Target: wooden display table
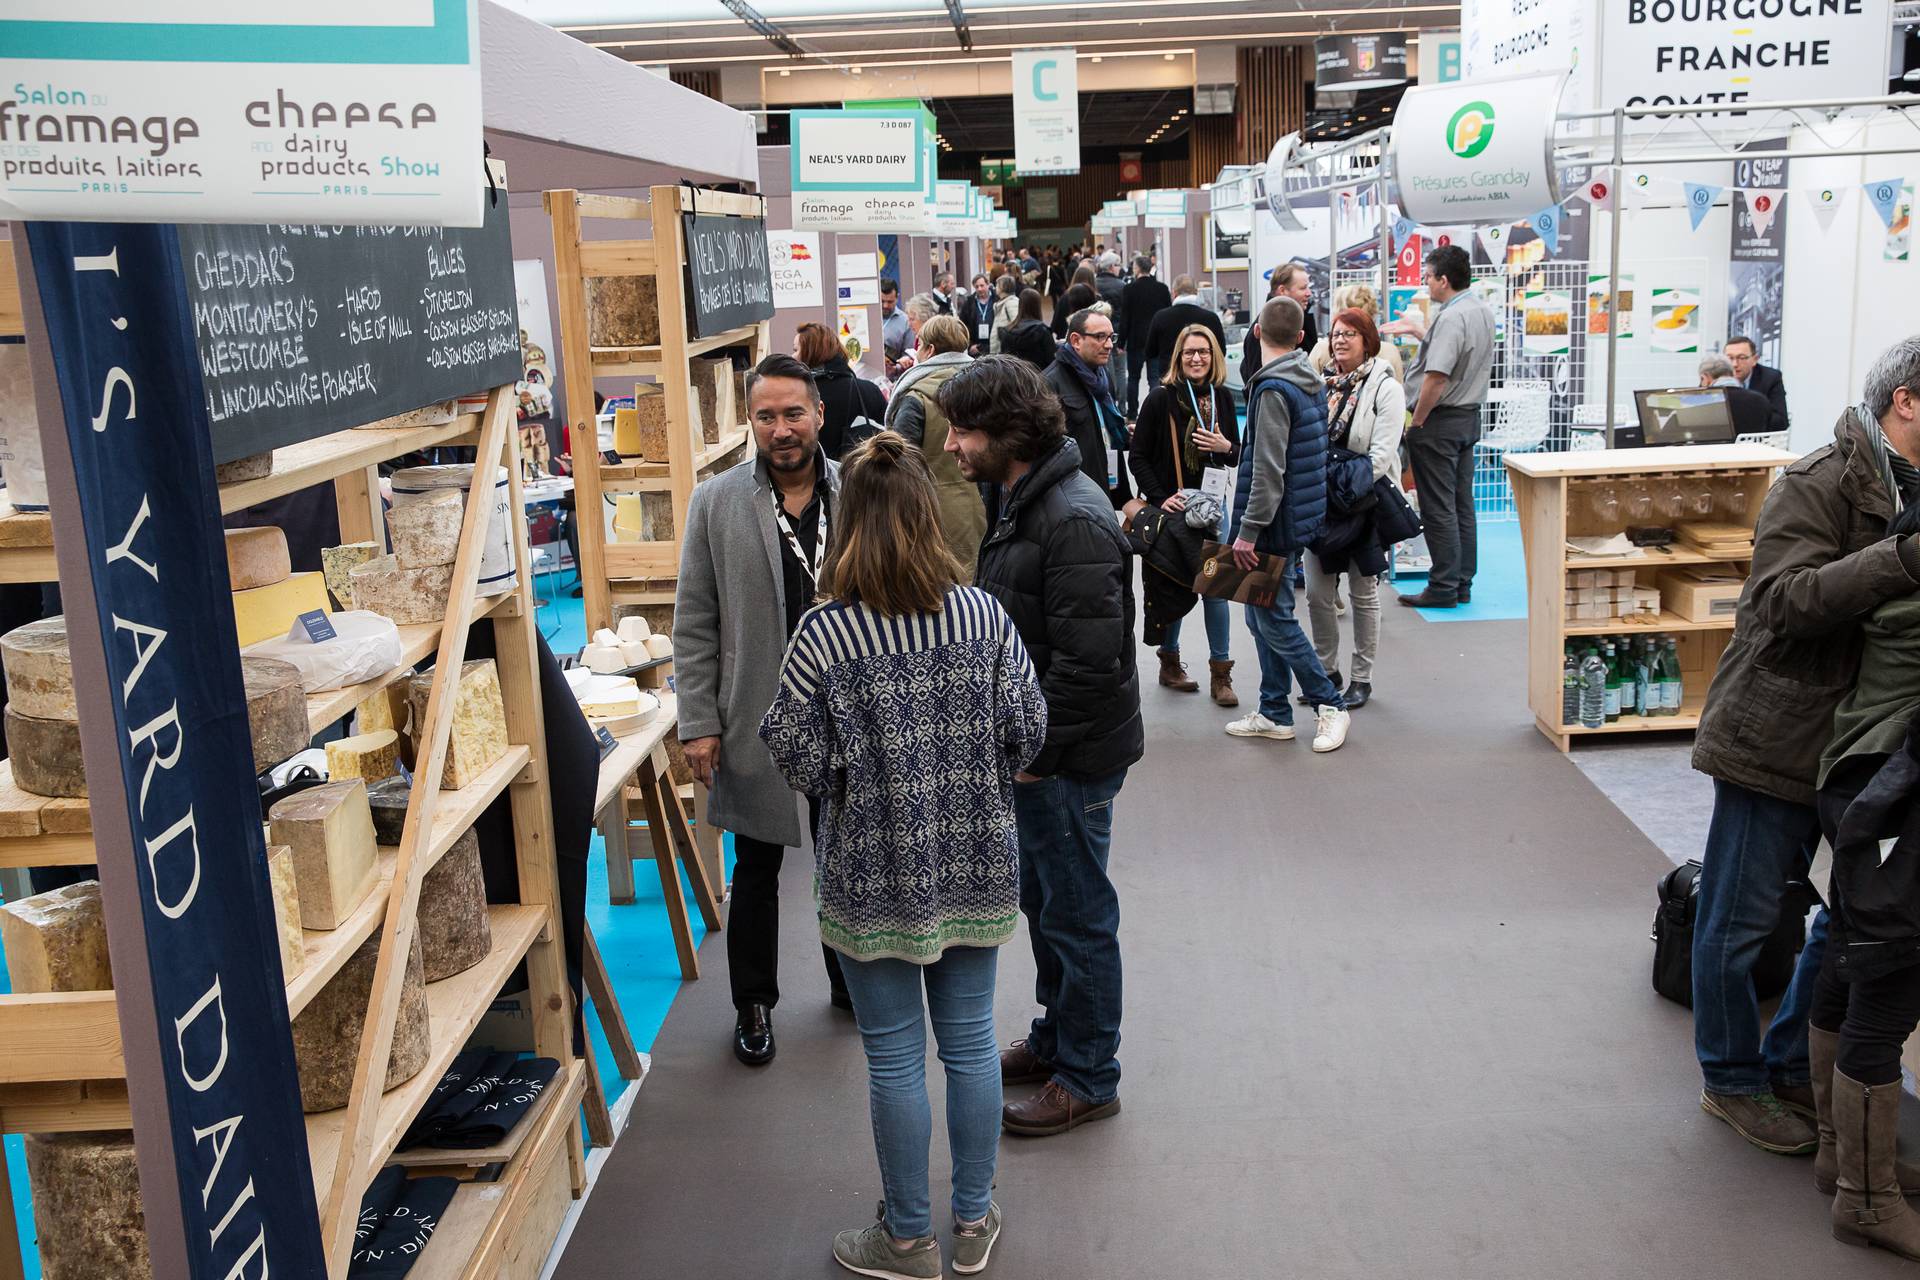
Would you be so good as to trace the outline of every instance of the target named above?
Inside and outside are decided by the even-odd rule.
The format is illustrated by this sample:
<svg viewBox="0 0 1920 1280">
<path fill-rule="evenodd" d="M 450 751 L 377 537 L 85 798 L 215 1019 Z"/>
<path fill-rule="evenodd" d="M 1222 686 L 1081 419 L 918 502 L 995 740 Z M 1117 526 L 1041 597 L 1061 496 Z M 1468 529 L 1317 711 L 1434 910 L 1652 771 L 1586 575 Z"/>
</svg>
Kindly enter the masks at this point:
<svg viewBox="0 0 1920 1280">
<path fill-rule="evenodd" d="M 1573 554 L 1566 540 L 1620 534 L 1630 525 L 1674 526 L 1707 521 L 1752 529 L 1774 476 L 1797 455 L 1763 445 L 1732 444 L 1554 453 L 1509 454 L 1506 460 L 1523 538 L 1528 592 L 1528 702 L 1538 728 L 1564 752 L 1583 735 L 1696 729 L 1708 684 L 1733 630 L 1733 615 L 1688 619 L 1663 607 L 1661 614 L 1643 619 L 1568 619 L 1568 574 L 1583 569 L 1631 570 L 1637 585 L 1658 586 L 1662 571 L 1686 565 L 1709 565 L 1746 574 L 1751 538 L 1745 551 L 1699 550 L 1678 541 L 1665 549 L 1638 549 L 1621 556 L 1595 557 Z M 1678 716 L 1628 717 L 1596 729 L 1562 723 L 1563 652 L 1570 637 L 1661 634 L 1677 640 L 1685 694 Z M 1667 516 L 1657 504 L 1675 489 L 1690 496 L 1704 489 L 1714 495 L 1713 514 Z M 1643 518 L 1628 514 L 1635 493 L 1646 492 L 1657 508 Z"/>
</svg>

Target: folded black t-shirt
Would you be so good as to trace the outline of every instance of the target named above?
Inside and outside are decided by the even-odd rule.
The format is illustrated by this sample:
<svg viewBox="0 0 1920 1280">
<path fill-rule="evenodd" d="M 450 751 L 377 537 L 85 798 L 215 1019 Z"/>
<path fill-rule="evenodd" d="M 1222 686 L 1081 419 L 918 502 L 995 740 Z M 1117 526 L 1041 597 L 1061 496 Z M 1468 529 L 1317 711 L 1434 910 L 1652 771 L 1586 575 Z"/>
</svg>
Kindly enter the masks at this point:
<svg viewBox="0 0 1920 1280">
<path fill-rule="evenodd" d="M 446 1177 L 408 1178 L 404 1169 L 396 1166 L 383 1169 L 374 1179 L 362 1201 L 348 1275 L 359 1280 L 393 1280 L 406 1275 L 430 1241 L 458 1187 L 458 1180 Z"/>
</svg>

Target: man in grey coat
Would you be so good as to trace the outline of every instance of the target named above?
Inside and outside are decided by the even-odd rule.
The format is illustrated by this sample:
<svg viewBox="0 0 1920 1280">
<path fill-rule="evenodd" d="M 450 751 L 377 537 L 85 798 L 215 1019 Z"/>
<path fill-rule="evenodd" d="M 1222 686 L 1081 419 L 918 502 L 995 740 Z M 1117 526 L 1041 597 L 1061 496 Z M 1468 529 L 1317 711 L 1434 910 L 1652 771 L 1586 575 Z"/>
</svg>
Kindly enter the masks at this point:
<svg viewBox="0 0 1920 1280">
<path fill-rule="evenodd" d="M 837 468 L 817 447 L 823 406 L 810 369 L 789 355 L 765 358 L 747 379 L 748 410 L 756 442 L 756 457 L 696 487 L 690 502 L 675 600 L 675 659 L 680 738 L 695 776 L 710 789 L 709 818 L 717 828 L 734 833 L 736 858 L 727 942 L 731 991 L 737 1013 L 734 1052 L 747 1065 L 765 1065 L 776 1053 L 770 1011 L 778 999 L 778 877 L 786 848 L 801 844 L 796 800 L 759 737 L 758 728 L 776 694 L 785 645 L 816 595 L 837 493 Z M 851 1010 L 835 954 L 823 947 L 834 1006 Z"/>
</svg>

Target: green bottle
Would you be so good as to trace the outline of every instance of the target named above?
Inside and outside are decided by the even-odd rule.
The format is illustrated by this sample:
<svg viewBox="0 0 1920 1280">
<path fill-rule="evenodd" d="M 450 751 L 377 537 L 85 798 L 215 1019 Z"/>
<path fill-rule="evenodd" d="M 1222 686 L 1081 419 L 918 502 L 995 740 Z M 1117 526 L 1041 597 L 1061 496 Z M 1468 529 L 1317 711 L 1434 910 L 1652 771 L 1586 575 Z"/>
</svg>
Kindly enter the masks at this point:
<svg viewBox="0 0 1920 1280">
<path fill-rule="evenodd" d="M 1677 639 L 1667 636 L 1662 644 L 1660 682 L 1661 714 L 1669 716 L 1677 716 L 1681 714 L 1684 692 L 1682 673 L 1677 653 Z"/>
<path fill-rule="evenodd" d="M 1565 645 L 1563 665 L 1563 726 L 1573 726 L 1579 724 L 1581 681 L 1578 656 L 1572 643 Z"/>
</svg>

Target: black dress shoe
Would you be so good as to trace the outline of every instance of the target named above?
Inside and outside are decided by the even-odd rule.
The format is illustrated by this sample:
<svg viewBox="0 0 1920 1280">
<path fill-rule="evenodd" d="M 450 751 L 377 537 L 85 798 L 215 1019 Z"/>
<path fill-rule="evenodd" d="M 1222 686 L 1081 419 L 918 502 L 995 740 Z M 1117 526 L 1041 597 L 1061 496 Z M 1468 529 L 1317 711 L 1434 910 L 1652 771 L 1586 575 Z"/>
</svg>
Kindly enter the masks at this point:
<svg viewBox="0 0 1920 1280">
<path fill-rule="evenodd" d="M 1346 691 L 1343 701 L 1345 708 L 1351 711 L 1364 707 L 1370 701 L 1371 687 L 1369 682 L 1355 681 Z"/>
<path fill-rule="evenodd" d="M 1470 589 L 1460 589 L 1457 594 L 1458 603 L 1463 605 L 1470 603 L 1471 597 Z"/>
<path fill-rule="evenodd" d="M 1430 588 L 1415 595 L 1398 595 L 1398 603 L 1403 606 L 1418 608 L 1448 609 L 1457 607 L 1458 600 L 1435 595 Z"/>
<path fill-rule="evenodd" d="M 1336 670 L 1328 673 L 1329 678 L 1335 689 L 1339 690 L 1343 688 L 1343 676 Z M 1312 707 L 1317 705 L 1315 701 L 1302 693 L 1296 700 L 1298 704 L 1304 707 Z"/>
<path fill-rule="evenodd" d="M 743 1063 L 750 1066 L 761 1066 L 771 1062 L 775 1055 L 776 1048 L 770 1020 L 770 1012 L 766 1005 L 751 1004 L 738 1014 L 734 1044 L 735 1055 Z"/>
</svg>

